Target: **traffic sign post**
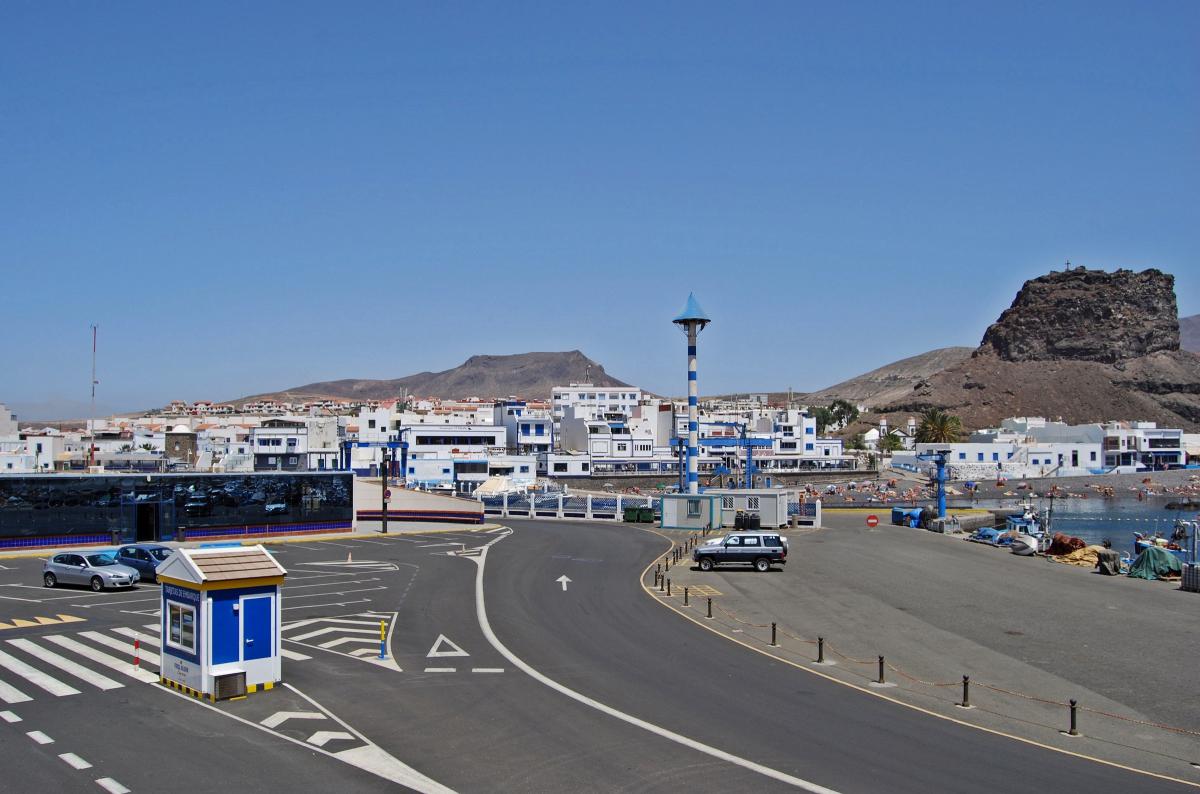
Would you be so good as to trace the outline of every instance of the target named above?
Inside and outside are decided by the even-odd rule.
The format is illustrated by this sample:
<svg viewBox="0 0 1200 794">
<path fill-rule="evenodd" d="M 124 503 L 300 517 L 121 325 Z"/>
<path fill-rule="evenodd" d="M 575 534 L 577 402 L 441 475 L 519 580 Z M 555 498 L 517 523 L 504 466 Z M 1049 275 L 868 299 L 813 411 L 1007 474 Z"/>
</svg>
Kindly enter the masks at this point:
<svg viewBox="0 0 1200 794">
<path fill-rule="evenodd" d="M 873 529 L 878 525 L 879 521 L 878 517 L 876 515 L 872 514 L 867 516 L 866 521 L 867 526 Z"/>
</svg>

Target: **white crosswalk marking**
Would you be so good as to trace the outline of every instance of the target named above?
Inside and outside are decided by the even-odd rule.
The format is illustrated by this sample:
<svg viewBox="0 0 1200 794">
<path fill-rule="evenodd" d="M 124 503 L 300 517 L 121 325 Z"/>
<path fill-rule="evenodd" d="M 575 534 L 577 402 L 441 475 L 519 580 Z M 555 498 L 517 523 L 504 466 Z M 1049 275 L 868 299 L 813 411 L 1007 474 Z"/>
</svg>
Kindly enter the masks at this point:
<svg viewBox="0 0 1200 794">
<path fill-rule="evenodd" d="M 19 690 L 3 681 L 0 681 L 0 699 L 9 704 L 22 703 L 33 699 Z"/>
<path fill-rule="evenodd" d="M 375 628 L 369 629 L 364 629 L 348 628 L 339 626 L 320 629 L 300 635 L 287 637 L 287 639 L 295 641 L 301 641 L 331 633 L 361 633 L 378 637 L 379 631 L 378 624 Z"/>
<path fill-rule="evenodd" d="M 85 631 L 78 634 L 83 637 L 117 651 L 123 652 L 132 658 L 133 649 L 131 640 L 120 640 L 97 631 Z M 149 663 L 155 666 L 160 666 L 160 658 L 157 654 L 142 647 L 139 652 L 143 664 Z"/>
<path fill-rule="evenodd" d="M 124 687 L 121 683 L 99 674 L 51 651 L 44 649 L 28 640 L 22 639 L 8 640 L 10 645 L 18 648 L 29 654 L 102 690 L 109 690 Z"/>
<path fill-rule="evenodd" d="M 78 690 L 38 670 L 0 650 L 0 666 L 5 668 L 16 674 L 21 676 L 31 683 L 56 696 L 65 696 L 79 694 Z"/>
<path fill-rule="evenodd" d="M 158 639 L 146 635 L 146 633 L 126 627 L 113 628 L 114 632 L 121 634 L 130 638 L 138 638 L 143 646 L 160 647 Z M 132 647 L 131 641 L 128 647 Z"/>
<path fill-rule="evenodd" d="M 280 652 L 283 657 L 289 659 L 297 661 L 309 660 L 313 657 L 284 648 Z"/>
<path fill-rule="evenodd" d="M 153 682 L 158 680 L 158 676 L 140 667 L 133 666 L 131 658 L 120 659 L 98 651 L 93 648 L 61 635 L 46 635 L 46 640 L 83 656 L 115 671 L 131 677 L 143 682 Z"/>
</svg>

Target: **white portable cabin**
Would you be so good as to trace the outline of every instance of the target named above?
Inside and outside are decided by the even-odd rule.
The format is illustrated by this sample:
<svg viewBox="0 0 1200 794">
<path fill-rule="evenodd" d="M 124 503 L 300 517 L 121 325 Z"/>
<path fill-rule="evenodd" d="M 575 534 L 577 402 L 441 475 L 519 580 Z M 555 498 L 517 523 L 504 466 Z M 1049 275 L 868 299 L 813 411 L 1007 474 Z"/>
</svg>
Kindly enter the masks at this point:
<svg viewBox="0 0 1200 794">
<path fill-rule="evenodd" d="M 260 545 L 246 548 L 177 549 L 155 572 L 161 585 L 161 682 L 194 696 L 214 701 L 270 689 L 281 680 L 281 586 L 287 571 Z"/>
<path fill-rule="evenodd" d="M 715 529 L 722 526 L 722 512 L 720 498 L 708 492 L 700 494 L 666 494 L 662 496 L 660 528 L 671 529 Z"/>
<path fill-rule="evenodd" d="M 733 526 L 738 512 L 759 515 L 761 528 L 778 528 L 787 526 L 789 520 L 788 507 L 790 492 L 785 489 L 710 489 L 705 490 L 705 495 L 715 495 L 720 497 L 723 516 L 723 526 Z"/>
</svg>

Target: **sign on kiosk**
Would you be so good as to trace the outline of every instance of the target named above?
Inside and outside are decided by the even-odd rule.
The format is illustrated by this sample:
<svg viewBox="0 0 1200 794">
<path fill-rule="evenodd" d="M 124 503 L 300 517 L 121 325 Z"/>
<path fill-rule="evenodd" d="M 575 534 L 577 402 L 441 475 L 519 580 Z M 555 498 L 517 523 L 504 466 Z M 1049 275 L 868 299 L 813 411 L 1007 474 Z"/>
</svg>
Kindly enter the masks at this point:
<svg viewBox="0 0 1200 794">
<path fill-rule="evenodd" d="M 262 545 L 250 548 L 178 549 L 155 571 L 161 586 L 161 682 L 196 696 L 216 701 L 271 688 L 281 681 L 281 586 L 286 572 Z"/>
</svg>

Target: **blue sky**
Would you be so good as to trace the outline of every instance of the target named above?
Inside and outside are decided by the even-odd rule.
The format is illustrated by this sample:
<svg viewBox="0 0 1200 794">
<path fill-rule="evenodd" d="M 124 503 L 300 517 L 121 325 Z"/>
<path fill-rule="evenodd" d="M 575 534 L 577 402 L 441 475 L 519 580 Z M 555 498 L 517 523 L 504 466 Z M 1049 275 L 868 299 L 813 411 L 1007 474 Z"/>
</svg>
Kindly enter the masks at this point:
<svg viewBox="0 0 1200 794">
<path fill-rule="evenodd" d="M 701 338 L 701 391 L 814 389 L 935 346 L 975 345 L 1024 280 L 1071 262 L 1105 269 L 1158 267 L 1176 275 L 1181 314 L 1200 313 L 1200 61 L 1195 45 L 1200 3 L 1175 3 L 428 3 L 10 3 L 0 6 L 0 265 L 5 289 L 0 400 L 23 407 L 87 400 L 90 322 L 101 325 L 100 405 L 131 410 L 175 399 L 219 399 L 339 377 L 391 377 L 454 366 L 472 354 L 581 349 L 617 376 L 666 394 L 685 391 L 684 345 L 669 321 L 692 289 L 715 321 Z"/>
</svg>

